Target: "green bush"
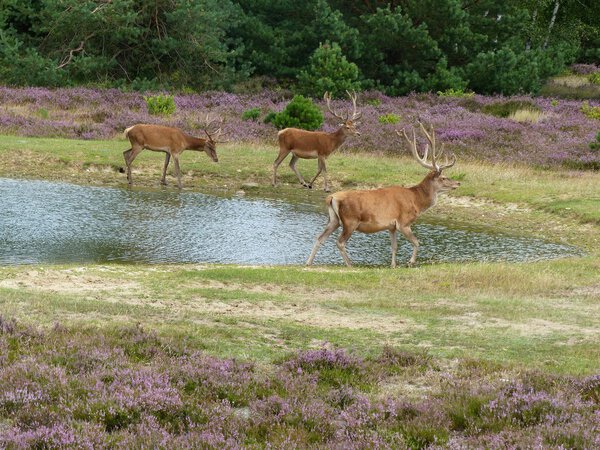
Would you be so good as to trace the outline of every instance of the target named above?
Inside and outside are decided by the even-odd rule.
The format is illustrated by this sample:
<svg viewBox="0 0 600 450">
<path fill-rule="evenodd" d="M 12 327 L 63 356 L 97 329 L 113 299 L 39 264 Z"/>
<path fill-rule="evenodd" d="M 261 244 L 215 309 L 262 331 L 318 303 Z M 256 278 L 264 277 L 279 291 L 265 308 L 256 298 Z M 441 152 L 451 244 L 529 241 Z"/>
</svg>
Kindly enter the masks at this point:
<svg viewBox="0 0 600 450">
<path fill-rule="evenodd" d="M 271 110 L 264 116 L 263 123 L 267 124 L 272 123 L 274 122 L 275 118 L 277 115 L 277 113 Z"/>
<path fill-rule="evenodd" d="M 598 132 L 596 136 L 595 140 L 589 143 L 589 148 L 594 151 L 596 151 L 600 150 L 600 132 Z"/>
<path fill-rule="evenodd" d="M 359 70 L 356 64 L 349 62 L 343 54 L 341 48 L 336 42 L 320 44 L 309 60 L 309 64 L 306 70 L 301 71 L 297 78 L 298 78 L 300 92 L 306 95 L 316 97 L 321 97 L 325 92 L 329 92 L 335 99 L 346 95 L 346 91 L 355 91 L 360 90 L 359 75 Z"/>
<path fill-rule="evenodd" d="M 313 104 L 312 100 L 301 95 L 296 95 L 283 111 L 276 114 L 273 120 L 274 125 L 279 129 L 290 127 L 300 128 L 308 130 L 314 130 L 322 126 L 323 122 L 323 115 L 321 111 L 317 106 Z"/>
<path fill-rule="evenodd" d="M 581 112 L 588 118 L 600 120 L 600 106 L 595 107 L 589 105 L 589 102 L 585 101 L 584 103 L 583 101 L 581 108 Z"/>
<path fill-rule="evenodd" d="M 259 107 L 255 107 L 247 110 L 243 112 L 241 116 L 242 120 L 252 120 L 256 121 L 260 117 L 261 111 Z"/>
<path fill-rule="evenodd" d="M 382 124 L 395 124 L 399 122 L 401 117 L 397 115 L 392 113 L 388 113 L 390 114 L 386 114 L 379 116 L 378 121 Z"/>
<path fill-rule="evenodd" d="M 485 113 L 498 117 L 506 118 L 517 111 L 525 109 L 535 111 L 541 111 L 541 109 L 536 105 L 530 102 L 524 101 L 511 100 L 509 101 L 493 103 L 488 105 L 484 105 L 481 110 Z"/>
<path fill-rule="evenodd" d="M 173 96 L 160 94 L 156 96 L 144 96 L 144 99 L 147 105 L 148 113 L 154 115 L 163 115 L 168 116 L 174 113 L 176 109 L 176 107 Z"/>
<path fill-rule="evenodd" d="M 459 89 L 450 88 L 443 91 L 437 91 L 437 95 L 441 97 L 448 97 L 465 98 L 469 98 L 474 96 L 474 92 L 465 92 L 464 90 L 460 89 Z"/>
<path fill-rule="evenodd" d="M 600 85 L 600 72 L 594 72 L 588 76 L 589 81 L 593 84 Z"/>
</svg>

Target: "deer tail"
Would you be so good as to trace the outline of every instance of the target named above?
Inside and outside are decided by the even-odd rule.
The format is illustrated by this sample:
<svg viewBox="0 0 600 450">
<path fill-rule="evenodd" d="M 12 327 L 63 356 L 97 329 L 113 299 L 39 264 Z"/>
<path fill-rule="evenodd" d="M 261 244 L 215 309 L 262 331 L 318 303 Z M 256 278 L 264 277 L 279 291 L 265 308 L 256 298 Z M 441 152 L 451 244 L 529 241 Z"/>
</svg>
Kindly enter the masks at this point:
<svg viewBox="0 0 600 450">
<path fill-rule="evenodd" d="M 128 134 L 133 127 L 133 126 L 129 127 L 124 130 L 124 136 L 127 140 L 128 137 Z"/>
<path fill-rule="evenodd" d="M 336 218 L 341 221 L 339 214 L 339 201 L 333 196 L 335 195 L 330 195 L 328 196 L 327 196 L 325 201 L 329 211 L 330 219 L 332 219 Z"/>
</svg>

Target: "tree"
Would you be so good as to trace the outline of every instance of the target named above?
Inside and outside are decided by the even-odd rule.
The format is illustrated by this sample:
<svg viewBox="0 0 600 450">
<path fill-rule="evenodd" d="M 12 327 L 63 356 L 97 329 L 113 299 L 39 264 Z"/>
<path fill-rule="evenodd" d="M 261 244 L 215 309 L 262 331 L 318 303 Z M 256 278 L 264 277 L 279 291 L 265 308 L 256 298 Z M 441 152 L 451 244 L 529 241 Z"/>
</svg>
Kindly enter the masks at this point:
<svg viewBox="0 0 600 450">
<path fill-rule="evenodd" d="M 345 96 L 346 91 L 355 91 L 360 89 L 360 84 L 358 80 L 359 74 L 358 67 L 354 63 L 347 61 L 339 45 L 336 43 L 327 43 L 319 45 L 309 60 L 309 63 L 306 69 L 301 71 L 298 76 L 299 86 L 299 91 L 303 94 L 315 97 L 320 97 L 326 92 L 330 92 L 333 97 L 340 97 Z"/>
</svg>

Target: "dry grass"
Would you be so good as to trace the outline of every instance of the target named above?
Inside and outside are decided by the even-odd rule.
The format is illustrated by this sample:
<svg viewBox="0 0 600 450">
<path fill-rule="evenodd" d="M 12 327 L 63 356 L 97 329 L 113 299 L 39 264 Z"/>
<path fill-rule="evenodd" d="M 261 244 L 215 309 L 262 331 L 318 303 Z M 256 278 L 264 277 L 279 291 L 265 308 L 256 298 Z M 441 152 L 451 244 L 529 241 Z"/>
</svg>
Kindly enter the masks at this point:
<svg viewBox="0 0 600 450">
<path fill-rule="evenodd" d="M 509 119 L 517 122 L 524 123 L 536 123 L 548 117 L 548 115 L 540 111 L 529 109 L 520 109 L 509 115 Z"/>
<path fill-rule="evenodd" d="M 588 75 L 564 75 L 566 76 L 557 77 L 552 80 L 554 83 L 571 88 L 579 88 L 587 86 L 591 84 Z"/>
</svg>

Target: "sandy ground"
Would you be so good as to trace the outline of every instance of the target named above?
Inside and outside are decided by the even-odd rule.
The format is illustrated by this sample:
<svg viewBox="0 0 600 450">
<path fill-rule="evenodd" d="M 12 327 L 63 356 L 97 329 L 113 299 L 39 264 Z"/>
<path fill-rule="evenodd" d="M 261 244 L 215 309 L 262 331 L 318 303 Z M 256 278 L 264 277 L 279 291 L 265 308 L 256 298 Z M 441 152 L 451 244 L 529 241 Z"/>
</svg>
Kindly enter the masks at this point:
<svg viewBox="0 0 600 450">
<path fill-rule="evenodd" d="M 284 286 L 272 283 L 248 284 L 191 278 L 182 286 L 151 287 L 148 283 L 154 273 L 178 271 L 180 266 L 153 267 L 94 266 L 62 269 L 58 268 L 17 269 L 0 274 L 0 288 L 23 290 L 61 294 L 79 298 L 83 302 L 91 300 L 130 306 L 133 313 L 136 307 L 152 309 L 152 315 L 167 319 L 210 321 L 232 318 L 257 323 L 264 323 L 269 321 L 286 322 L 324 329 L 366 330 L 392 340 L 423 329 L 427 326 L 407 317 L 406 310 L 420 310 L 425 306 L 409 299 L 400 300 L 393 314 L 387 309 L 353 307 L 353 304 L 367 301 L 368 293 L 323 288 L 311 289 L 300 285 Z M 522 320 L 506 320 L 470 310 L 475 305 L 468 300 L 458 303 L 451 300 L 438 299 L 434 307 L 449 309 L 445 314 L 445 326 L 458 330 L 505 330 L 520 336 L 547 336 L 557 333 L 569 335 L 577 341 L 600 340 L 600 328 L 580 326 L 572 323 L 537 318 Z M 571 307 L 570 300 L 573 296 L 599 298 L 600 284 L 580 289 L 553 301 L 555 309 L 563 306 L 567 315 Z M 185 266 L 186 270 L 206 270 L 206 265 Z M 220 295 L 227 290 L 234 295 Z M 129 279 L 123 279 L 124 272 Z"/>
</svg>

